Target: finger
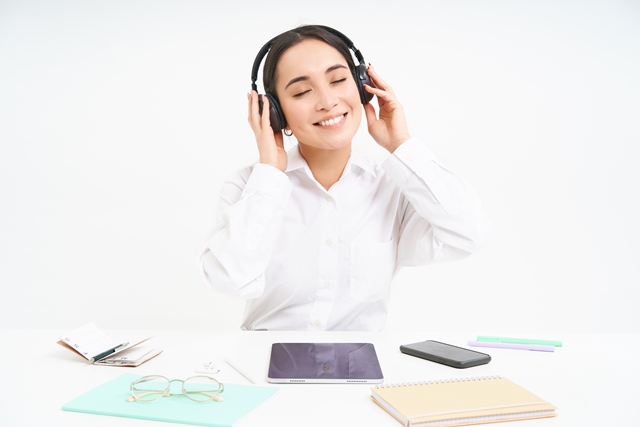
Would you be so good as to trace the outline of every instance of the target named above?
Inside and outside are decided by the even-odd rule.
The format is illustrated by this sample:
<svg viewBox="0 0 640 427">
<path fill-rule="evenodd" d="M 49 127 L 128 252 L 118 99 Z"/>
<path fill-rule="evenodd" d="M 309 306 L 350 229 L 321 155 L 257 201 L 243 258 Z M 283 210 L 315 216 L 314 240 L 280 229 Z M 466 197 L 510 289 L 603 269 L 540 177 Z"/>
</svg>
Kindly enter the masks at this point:
<svg viewBox="0 0 640 427">
<path fill-rule="evenodd" d="M 270 109 L 269 100 L 267 96 L 262 96 L 261 99 L 263 103 L 262 108 L 261 122 L 263 130 L 264 129 L 271 129 L 270 124 Z"/>
<path fill-rule="evenodd" d="M 258 97 L 257 92 L 253 91 L 248 94 L 249 103 L 248 108 L 248 119 L 251 126 L 253 129 L 257 125 L 260 123 L 256 121 L 259 120 L 259 110 Z"/>
<path fill-rule="evenodd" d="M 368 125 L 369 126 L 370 126 L 377 121 L 377 118 L 375 110 L 373 106 L 369 103 L 363 105 L 364 106 L 365 114 Z"/>
<path fill-rule="evenodd" d="M 368 71 L 368 73 L 372 81 L 376 87 L 381 89 L 384 90 L 392 90 L 390 85 L 383 79 L 380 76 L 371 64 L 369 64 Z"/>
<path fill-rule="evenodd" d="M 250 92 L 247 93 L 248 107 L 247 116 L 250 123 L 251 123 L 252 113 L 252 93 Z"/>
<path fill-rule="evenodd" d="M 373 87 L 365 84 L 364 86 L 367 91 L 373 94 L 377 97 L 379 102 L 390 102 L 395 100 L 395 94 L 392 93 L 394 92 Z"/>
</svg>

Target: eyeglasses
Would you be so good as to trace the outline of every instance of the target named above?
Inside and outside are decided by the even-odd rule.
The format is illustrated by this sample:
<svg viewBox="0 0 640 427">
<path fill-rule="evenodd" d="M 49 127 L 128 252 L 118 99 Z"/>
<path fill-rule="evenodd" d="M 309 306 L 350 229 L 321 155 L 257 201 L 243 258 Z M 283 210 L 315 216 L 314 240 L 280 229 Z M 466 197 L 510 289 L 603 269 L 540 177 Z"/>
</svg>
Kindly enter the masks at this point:
<svg viewBox="0 0 640 427">
<path fill-rule="evenodd" d="M 142 402 L 151 402 L 166 396 L 179 395 L 181 394 L 196 402 L 223 401 L 222 397 L 217 394 L 224 392 L 224 385 L 212 377 L 206 376 L 196 376 L 188 378 L 184 380 L 170 380 L 163 376 L 153 375 L 139 378 L 131 383 L 130 388 L 132 395 L 125 399 L 129 402 L 139 401 Z M 178 382 L 182 383 L 181 393 L 171 393 L 171 383 Z"/>
</svg>

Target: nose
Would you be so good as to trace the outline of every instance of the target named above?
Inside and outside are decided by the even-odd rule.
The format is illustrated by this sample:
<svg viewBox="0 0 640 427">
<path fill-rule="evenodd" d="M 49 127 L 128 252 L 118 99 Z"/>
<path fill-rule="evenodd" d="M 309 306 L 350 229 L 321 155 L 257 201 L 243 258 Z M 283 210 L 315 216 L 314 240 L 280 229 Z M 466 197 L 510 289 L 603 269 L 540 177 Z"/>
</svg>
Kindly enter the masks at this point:
<svg viewBox="0 0 640 427">
<path fill-rule="evenodd" d="M 316 89 L 316 108 L 318 111 L 323 110 L 330 110 L 338 104 L 338 99 L 336 95 L 332 89 L 328 86 L 323 86 Z"/>
</svg>

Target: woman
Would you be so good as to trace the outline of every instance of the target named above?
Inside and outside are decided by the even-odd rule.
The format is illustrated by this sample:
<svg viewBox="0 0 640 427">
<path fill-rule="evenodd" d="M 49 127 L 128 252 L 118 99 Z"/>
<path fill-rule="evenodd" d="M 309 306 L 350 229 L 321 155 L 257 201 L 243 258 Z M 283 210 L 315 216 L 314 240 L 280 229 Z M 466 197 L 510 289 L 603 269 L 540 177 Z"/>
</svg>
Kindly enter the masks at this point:
<svg viewBox="0 0 640 427">
<path fill-rule="evenodd" d="M 214 232 L 200 258 L 200 266 L 205 279 L 214 289 L 247 299 L 242 328 L 251 330 L 381 330 L 385 324 L 391 280 L 399 268 L 461 258 L 479 249 L 486 241 L 490 228 L 474 191 L 457 175 L 443 167 L 423 143 L 409 134 L 403 109 L 392 89 L 370 65 L 367 69 L 370 84 L 359 83 L 355 65 L 345 35 L 326 27 L 309 24 L 286 32 L 271 40 L 263 72 L 263 81 L 268 97 L 253 91 L 248 95 L 248 120 L 256 138 L 260 162 L 240 171 L 222 186 L 218 219 Z M 352 151 L 352 140 L 359 127 L 364 111 L 369 133 L 391 155 L 379 166 Z M 276 104 L 283 117 L 284 134 L 294 135 L 299 144 L 287 152 L 284 148 L 282 130 L 272 128 L 271 121 Z M 371 95 L 377 97 L 379 112 L 367 101 Z"/>
</svg>

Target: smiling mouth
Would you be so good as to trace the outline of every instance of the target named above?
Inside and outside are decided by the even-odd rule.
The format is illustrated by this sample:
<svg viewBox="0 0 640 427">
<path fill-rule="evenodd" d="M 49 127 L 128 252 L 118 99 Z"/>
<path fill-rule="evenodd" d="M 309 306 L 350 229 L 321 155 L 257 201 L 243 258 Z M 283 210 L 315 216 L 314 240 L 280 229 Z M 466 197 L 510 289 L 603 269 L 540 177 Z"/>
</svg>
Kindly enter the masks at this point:
<svg viewBox="0 0 640 427">
<path fill-rule="evenodd" d="M 346 114 L 341 115 L 334 118 L 318 122 L 318 123 L 315 124 L 321 127 L 326 127 L 335 125 L 341 122 L 344 118 Z"/>
</svg>

